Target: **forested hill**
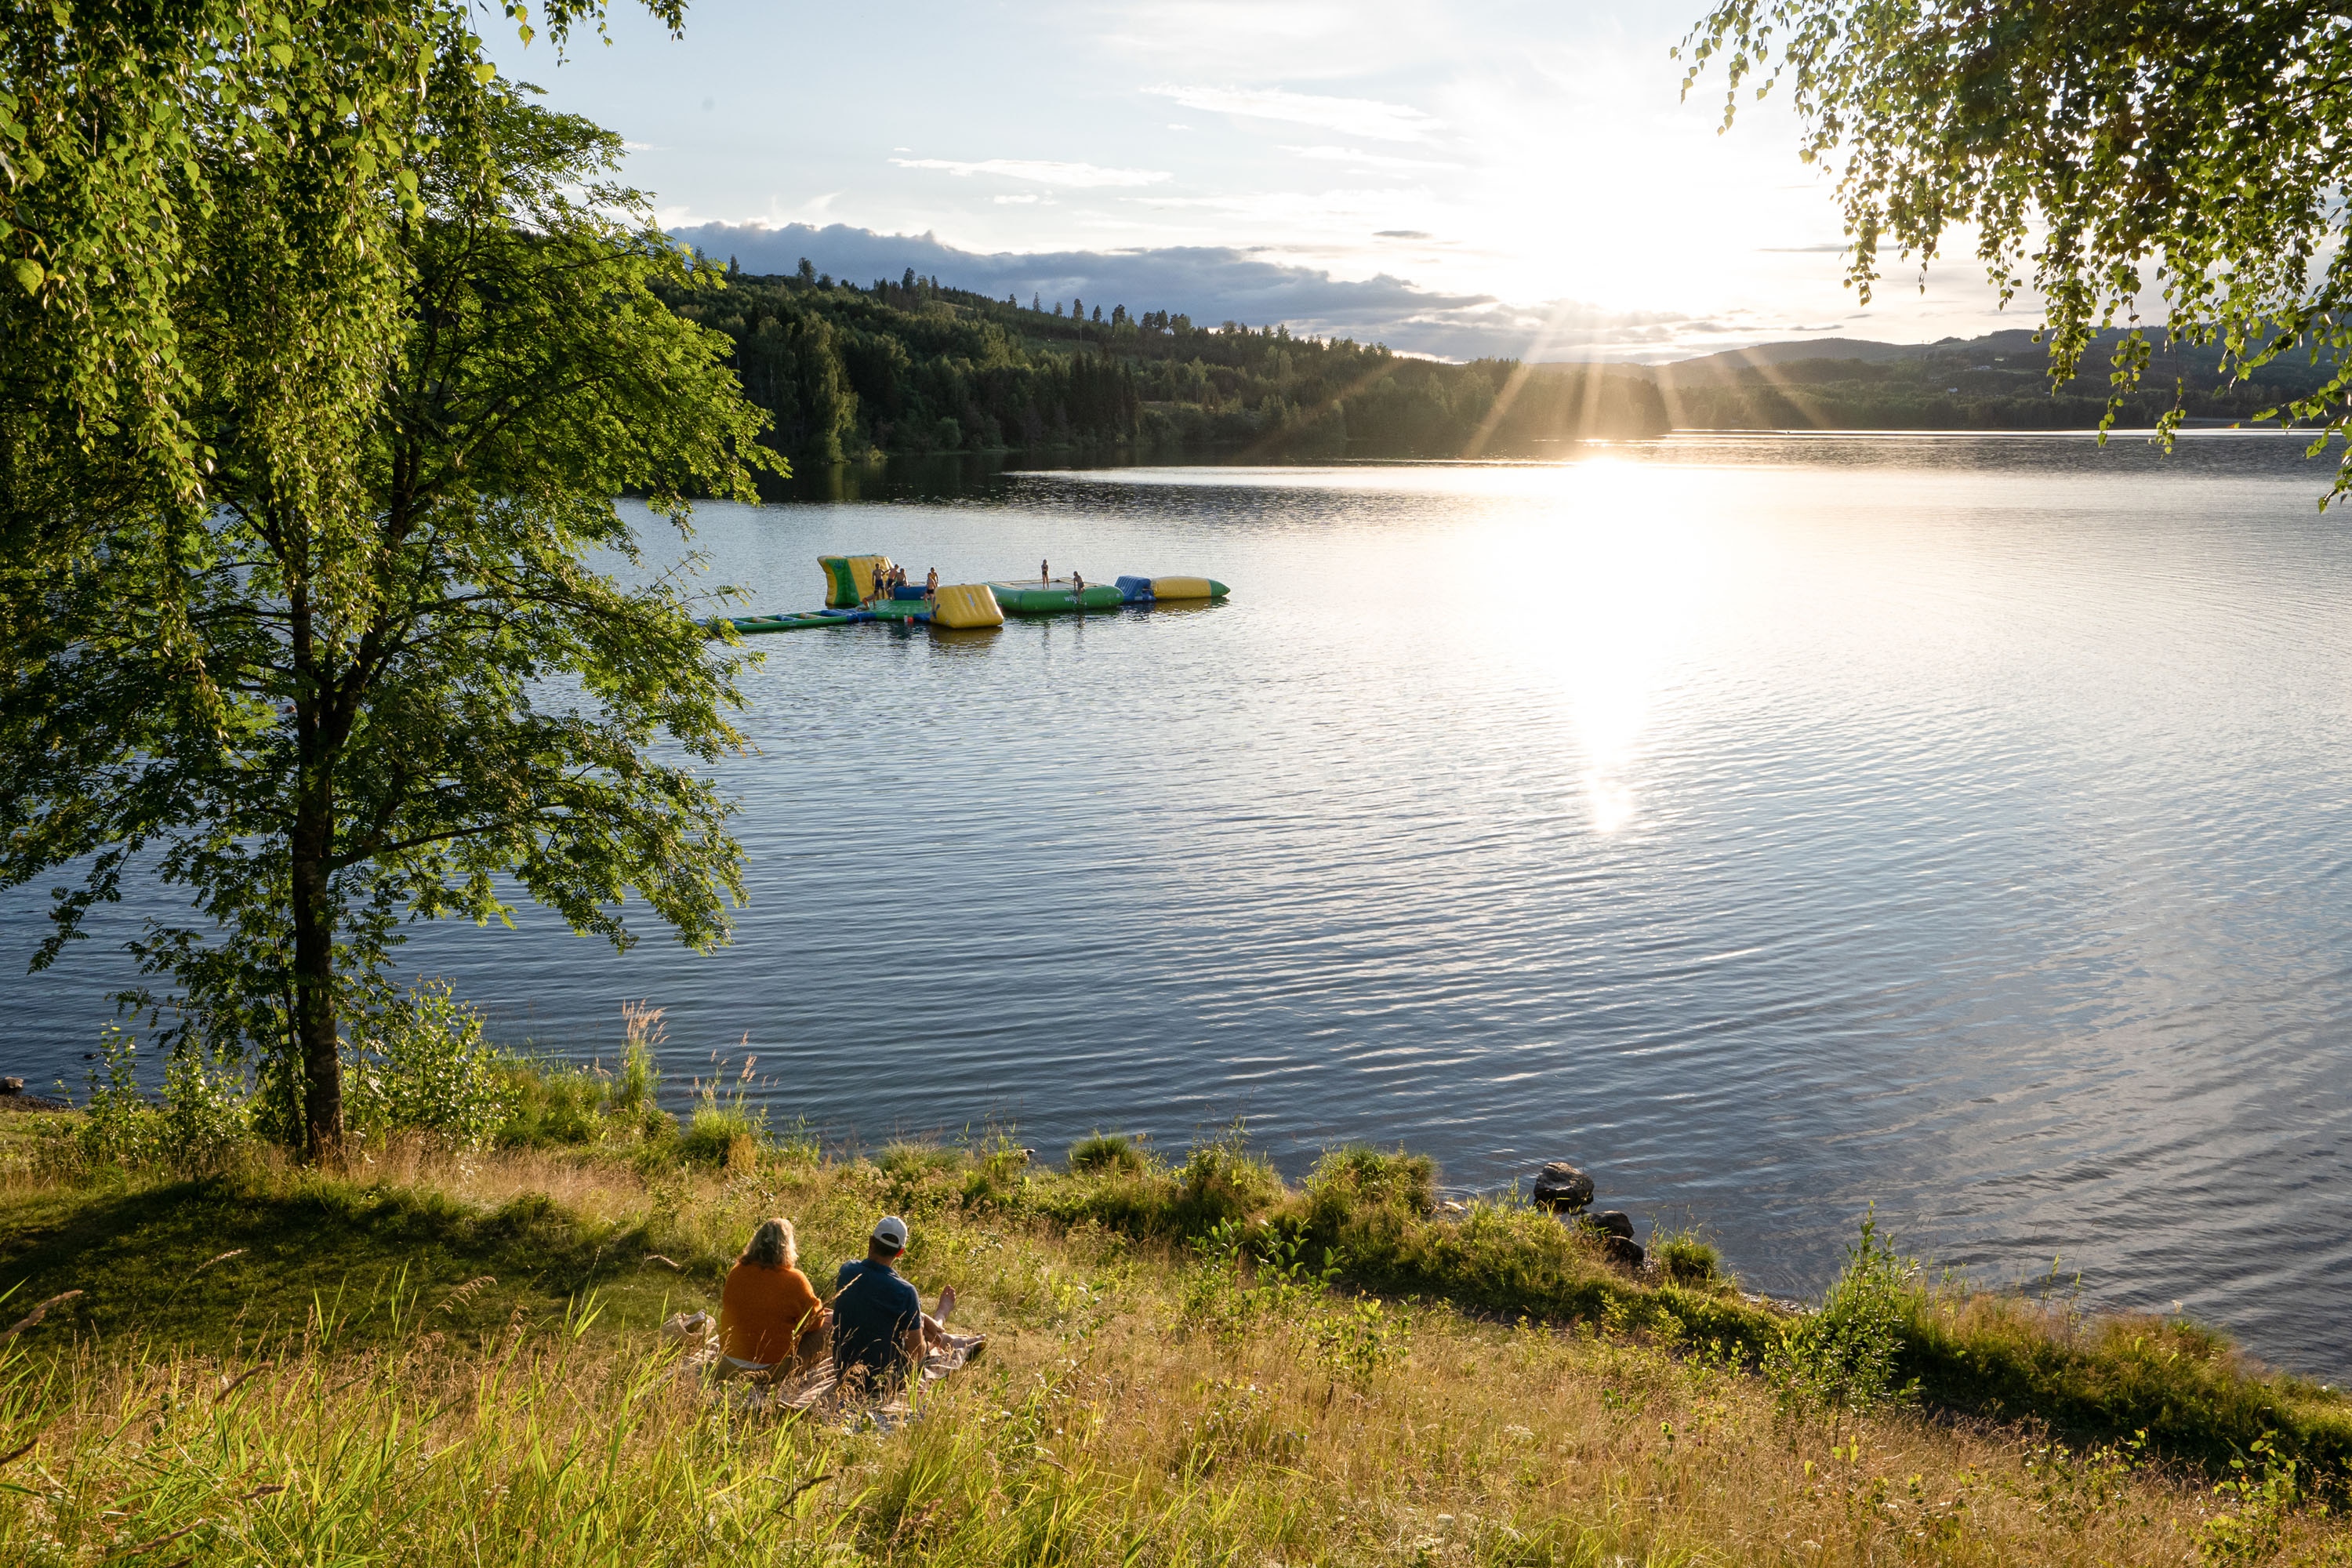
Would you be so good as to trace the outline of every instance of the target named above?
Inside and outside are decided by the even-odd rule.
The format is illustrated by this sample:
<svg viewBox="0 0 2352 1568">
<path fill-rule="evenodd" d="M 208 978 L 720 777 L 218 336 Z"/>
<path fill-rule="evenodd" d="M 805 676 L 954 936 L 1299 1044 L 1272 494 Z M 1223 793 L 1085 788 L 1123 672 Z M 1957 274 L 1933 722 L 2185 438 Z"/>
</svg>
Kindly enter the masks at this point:
<svg viewBox="0 0 2352 1568">
<path fill-rule="evenodd" d="M 727 289 L 673 297 L 672 307 L 735 340 L 735 365 L 749 396 L 775 416 L 771 444 L 802 461 L 830 462 L 870 453 L 1124 447 L 1167 453 L 1219 452 L 1259 459 L 1535 455 L 1578 438 L 1651 437 L 1668 426 L 1657 388 L 1642 370 L 1556 366 L 1532 376 L 1513 360 L 1452 364 L 1398 355 L 1383 346 L 1292 336 L 1285 327 L 1197 326 L 1185 316 L 1112 305 L 995 300 L 908 274 L 861 287 L 815 275 L 804 261 L 797 276 L 747 276 L 730 268 Z"/>
<path fill-rule="evenodd" d="M 2111 361 L 2121 332 L 2102 331 L 2083 361 L 2081 375 L 2053 391 L 2047 379 L 2047 351 L 2029 331 L 2005 331 L 1973 339 L 1902 345 L 1848 340 L 1775 343 L 1656 367 L 1653 373 L 1672 425 L 1688 429 L 2081 429 L 2097 426 L 2105 409 Z M 2158 331 L 2142 384 L 2117 413 L 2121 426 L 2151 426 L 2179 398 L 2191 424 L 2235 424 L 2326 384 L 2332 364 L 2288 353 L 2234 387 L 2224 383 L 2216 348 L 2166 343 Z"/>
</svg>

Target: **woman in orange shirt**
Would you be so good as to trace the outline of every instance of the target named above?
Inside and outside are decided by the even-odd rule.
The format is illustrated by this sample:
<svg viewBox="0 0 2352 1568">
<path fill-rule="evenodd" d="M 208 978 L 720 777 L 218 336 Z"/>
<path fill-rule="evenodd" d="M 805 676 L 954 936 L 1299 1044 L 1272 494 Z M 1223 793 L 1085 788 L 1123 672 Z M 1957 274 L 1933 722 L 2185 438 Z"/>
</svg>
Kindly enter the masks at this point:
<svg viewBox="0 0 2352 1568">
<path fill-rule="evenodd" d="M 774 1216 L 762 1222 L 725 1280 L 719 1319 L 719 1346 L 724 1374 L 805 1370 L 825 1354 L 831 1315 L 797 1264 L 796 1239 L 790 1221 Z"/>
</svg>

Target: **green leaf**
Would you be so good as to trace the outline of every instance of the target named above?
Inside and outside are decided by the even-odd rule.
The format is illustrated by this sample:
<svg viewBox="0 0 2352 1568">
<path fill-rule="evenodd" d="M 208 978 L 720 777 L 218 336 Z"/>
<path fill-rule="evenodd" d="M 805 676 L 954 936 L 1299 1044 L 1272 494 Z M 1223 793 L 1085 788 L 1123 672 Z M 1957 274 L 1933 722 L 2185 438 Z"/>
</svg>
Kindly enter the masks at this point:
<svg viewBox="0 0 2352 1568">
<path fill-rule="evenodd" d="M 280 68 L 290 68 L 295 55 L 290 46 L 281 43 L 269 45 L 268 51 L 270 58 Z"/>
<path fill-rule="evenodd" d="M 17 258 L 11 263 L 11 270 L 16 281 L 29 295 L 37 293 L 46 277 L 45 270 L 40 264 L 29 258 Z"/>
</svg>

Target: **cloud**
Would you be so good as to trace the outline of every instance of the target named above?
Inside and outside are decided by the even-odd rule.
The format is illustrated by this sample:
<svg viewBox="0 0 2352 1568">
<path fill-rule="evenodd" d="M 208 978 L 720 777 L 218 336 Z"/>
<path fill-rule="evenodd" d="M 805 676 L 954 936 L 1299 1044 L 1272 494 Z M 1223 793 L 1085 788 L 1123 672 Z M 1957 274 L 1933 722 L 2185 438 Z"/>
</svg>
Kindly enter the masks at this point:
<svg viewBox="0 0 2352 1568">
<path fill-rule="evenodd" d="M 982 294 L 1124 303 L 1133 311 L 1165 309 L 1207 325 L 1231 320 L 1258 326 L 1286 322 L 1292 331 L 1382 342 L 1401 352 L 1453 359 L 1534 356 L 1554 360 L 1669 358 L 1721 346 L 1727 335 L 1755 341 L 1757 327 L 1661 312 L 1613 312 L 1570 300 L 1519 306 L 1486 294 L 1440 291 L 1384 273 L 1367 279 L 1340 279 L 1323 268 L 1276 258 L 1280 253 L 1221 247 L 1181 247 L 1090 251 L 978 253 L 946 245 L 933 235 L 897 236 L 845 226 L 704 224 L 671 228 L 673 237 L 714 257 L 733 257 L 751 274 L 789 274 L 804 256 L 821 271 L 862 282 L 899 277 L 907 268 Z"/>
<path fill-rule="evenodd" d="M 1153 184 L 1173 177 L 1167 172 L 1102 167 L 1084 163 L 997 159 L 971 162 L 929 158 L 892 158 L 888 161 L 903 168 L 945 171 L 961 177 L 982 174 L 1069 188 L 1131 187 Z"/>
<path fill-rule="evenodd" d="M 1376 231 L 1374 237 L 1416 240 L 1426 240 L 1433 237 L 1430 232 L 1412 229 L 1384 229 Z"/>
<path fill-rule="evenodd" d="M 1426 142 L 1444 123 L 1420 109 L 1372 100 L 1304 94 L 1278 89 L 1236 89 L 1166 85 L 1145 89 L 1190 108 L 1245 117 L 1302 124 L 1383 141 Z"/>
<path fill-rule="evenodd" d="M 1281 150 L 1307 159 L 1327 162 L 1347 163 L 1368 167 L 1401 170 L 1458 169 L 1462 165 L 1441 160 L 1418 159 L 1368 153 L 1356 149 L 1328 145 L 1309 146 L 1285 146 Z"/>
</svg>

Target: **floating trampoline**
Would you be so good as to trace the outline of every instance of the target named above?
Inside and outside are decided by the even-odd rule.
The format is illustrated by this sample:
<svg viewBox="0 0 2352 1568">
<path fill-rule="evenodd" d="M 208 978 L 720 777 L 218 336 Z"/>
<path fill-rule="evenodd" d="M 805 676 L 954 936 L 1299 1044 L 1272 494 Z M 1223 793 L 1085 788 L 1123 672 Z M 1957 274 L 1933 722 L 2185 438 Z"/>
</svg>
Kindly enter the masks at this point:
<svg viewBox="0 0 2352 1568">
<path fill-rule="evenodd" d="M 882 622 L 931 625 L 947 630 L 1001 626 L 1008 614 L 1028 616 L 1114 609 L 1128 605 L 1223 600 L 1230 592 L 1224 584 L 1202 576 L 1121 576 L 1110 584 L 1088 583 L 1081 589 L 1068 580 L 941 585 L 934 595 L 913 584 L 886 590 L 880 585 L 894 564 L 886 554 L 820 556 L 828 593 L 824 609 L 774 615 L 724 618 L 737 634 L 751 635 Z"/>
</svg>

